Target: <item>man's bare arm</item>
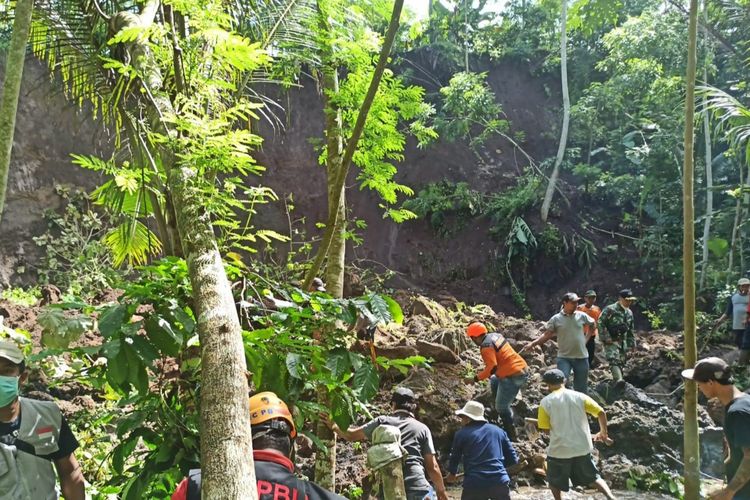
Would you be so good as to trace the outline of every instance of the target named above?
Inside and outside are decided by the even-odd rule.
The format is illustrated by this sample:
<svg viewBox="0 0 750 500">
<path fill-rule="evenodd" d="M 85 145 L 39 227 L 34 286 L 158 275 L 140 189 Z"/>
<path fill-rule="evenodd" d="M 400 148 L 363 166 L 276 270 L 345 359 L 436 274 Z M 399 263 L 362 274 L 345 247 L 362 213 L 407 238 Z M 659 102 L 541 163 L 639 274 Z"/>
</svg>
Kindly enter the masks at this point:
<svg viewBox="0 0 750 500">
<path fill-rule="evenodd" d="M 424 455 L 426 471 L 435 488 L 439 500 L 447 500 L 447 495 L 439 465 L 433 453 Z"/>
<path fill-rule="evenodd" d="M 747 484 L 750 482 L 750 447 L 743 447 L 743 458 L 736 472 L 730 481 L 727 487 L 734 495 Z"/>
<path fill-rule="evenodd" d="M 522 348 L 520 352 L 525 352 L 538 345 L 542 345 L 555 336 L 555 332 L 552 330 L 547 330 L 544 334 Z"/>
<path fill-rule="evenodd" d="M 66 457 L 55 460 L 55 466 L 59 475 L 62 493 L 65 500 L 85 500 L 85 481 L 79 463 L 72 453 Z"/>
</svg>

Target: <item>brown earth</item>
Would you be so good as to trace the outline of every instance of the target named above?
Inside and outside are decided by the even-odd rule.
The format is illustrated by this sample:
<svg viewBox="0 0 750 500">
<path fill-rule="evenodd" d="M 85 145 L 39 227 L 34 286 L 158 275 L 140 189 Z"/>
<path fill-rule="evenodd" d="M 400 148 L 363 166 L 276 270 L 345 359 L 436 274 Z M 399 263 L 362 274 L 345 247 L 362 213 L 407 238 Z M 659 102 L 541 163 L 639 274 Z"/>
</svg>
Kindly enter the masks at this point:
<svg viewBox="0 0 750 500">
<path fill-rule="evenodd" d="M 390 389 L 396 385 L 407 385 L 420 395 L 420 419 L 431 428 L 440 461 L 446 463 L 453 435 L 460 425 L 453 412 L 471 398 L 489 404 L 489 390 L 484 384 L 466 385 L 463 378 L 481 367 L 478 349 L 467 341 L 464 330 L 469 321 L 478 320 L 503 333 L 514 347 L 519 348 L 539 334 L 543 323 L 497 314 L 487 306 L 468 307 L 446 296 L 441 298 L 441 303 L 400 291 L 394 294 L 408 316 L 403 325 L 392 324 L 379 330 L 376 335 L 378 354 L 388 356 L 419 354 L 448 361 L 431 363 L 430 367 L 413 369 L 405 376 L 395 371 L 384 374 L 380 392 L 372 403 L 372 415 L 388 412 Z M 682 339 L 680 334 L 664 331 L 638 332 L 639 349 L 628 362 L 625 371 L 628 383 L 622 392 L 612 388 L 606 366 L 593 370 L 590 378 L 591 396 L 600 401 L 607 411 L 611 436 L 615 441 L 612 446 L 597 445 L 597 457 L 602 474 L 614 487 L 622 488 L 631 470 L 645 477 L 658 473 L 677 474 L 681 471 L 682 424 L 680 378 Z M 523 425 L 525 417 L 534 418 L 543 393 L 540 374 L 554 364 L 555 346 L 551 341 L 544 349 L 524 354 L 532 370 L 530 381 L 514 405 L 516 425 L 520 432 L 516 447 L 522 463 L 514 472 L 514 479 L 520 487 L 544 488 L 543 478 L 536 472 L 544 461 L 545 439 Z M 709 476 L 722 477 L 721 409 L 702 400 L 699 415 L 703 471 Z M 50 389 L 42 376 L 36 375 L 26 393 L 40 399 L 56 398 L 67 415 L 97 407 L 96 395 L 75 384 L 63 384 Z M 342 490 L 351 485 L 362 485 L 366 474 L 364 459 L 367 446 L 340 443 L 338 454 L 339 464 L 337 483 Z M 0 301 L 0 312 L 7 327 L 29 331 L 38 351 L 41 330 L 36 321 L 40 308 L 19 306 L 7 301 Z M 721 355 L 730 360 L 735 356 L 730 345 L 714 345 L 705 349 L 702 355 Z M 78 342 L 87 345 L 100 342 L 98 335 L 89 332 Z M 301 447 L 299 456 L 302 462 L 309 464 L 314 450 Z M 311 472 L 308 465 L 302 469 Z"/>
<path fill-rule="evenodd" d="M 0 226 L 0 286 L 37 284 L 36 267 L 43 252 L 31 239 L 48 230 L 41 214 L 46 210 L 61 210 L 63 202 L 54 189 L 58 184 L 91 191 L 101 180 L 98 175 L 81 169 L 70 162 L 70 153 L 109 155 L 111 147 L 100 125 L 66 102 L 39 62 L 29 57 L 24 76 L 5 211 Z M 495 259 L 503 243 L 489 236 L 490 220 L 470 219 L 449 238 L 440 237 L 426 221 L 412 221 L 399 225 L 383 219 L 378 199 L 370 192 L 351 189 L 348 200 L 353 218 L 365 220 L 364 245 L 348 249 L 349 260 L 380 274 L 390 269 L 395 272 L 390 285 L 436 295 L 445 289 L 465 303 L 487 303 L 497 310 L 519 315 L 520 311 L 511 298 L 510 289 Z M 273 128 L 264 121 L 257 126 L 265 139 L 257 160 L 268 169 L 262 178 L 247 179 L 249 184 L 266 184 L 296 207 L 290 218 L 311 237 L 319 233 L 314 224 L 325 219 L 326 196 L 324 170 L 318 163 L 314 141 L 322 136 L 323 117 L 319 90 L 311 80 L 277 98 L 287 111 L 283 128 Z M 643 276 L 628 263 L 633 254 L 626 240 L 582 226 L 575 214 L 587 212 L 577 186 L 563 183 L 562 189 L 573 205 L 571 209 L 553 210 L 552 219 L 564 232 L 579 231 L 599 248 L 599 260 L 590 274 L 582 272 L 574 261 L 561 263 L 539 258 L 529 272 L 527 302 L 533 314 L 542 317 L 555 309 L 558 297 L 565 291 L 597 287 L 604 302 L 623 286 L 632 286 L 638 294 L 647 289 L 650 276 Z M 466 183 L 484 193 L 496 193 L 515 183 L 526 162 L 506 139 L 493 138 L 475 155 L 465 143 L 440 141 L 422 150 L 409 140 L 397 180 L 418 190 L 428 183 L 443 180 Z M 538 161 L 552 155 L 556 144 L 557 112 L 556 81 L 546 81 L 530 73 L 533 69 L 509 60 L 486 67 L 488 80 L 511 123 L 512 130 L 526 134 L 521 146 Z M 288 232 L 288 219 L 283 202 L 262 206 L 262 226 Z M 534 210 L 524 217 L 538 235 L 544 228 Z M 429 95 L 448 81 L 438 76 L 425 83 Z M 618 253 L 605 253 L 603 249 L 614 244 L 620 245 Z M 413 62 L 426 68 L 430 65 L 417 54 Z M 349 186 L 355 186 L 354 173 Z"/>
<path fill-rule="evenodd" d="M 592 371 L 589 384 L 591 395 L 603 405 L 608 414 L 610 435 L 615 440 L 612 446 L 597 445 L 596 456 L 603 475 L 613 487 L 623 489 L 631 471 L 644 478 L 660 473 L 680 475 L 683 434 L 681 368 L 682 336 L 678 333 L 663 331 L 637 332 L 639 349 L 627 363 L 625 373 L 628 384 L 620 392 L 612 386 L 608 368 L 603 366 Z M 430 368 L 413 369 L 407 377 L 389 376 L 389 381 L 374 402 L 374 414 L 387 413 L 390 387 L 397 384 L 409 387 L 420 395 L 419 419 L 430 426 L 441 463 L 446 464 L 453 436 L 460 424 L 453 412 L 472 398 L 489 405 L 489 391 L 486 384 L 466 385 L 462 379 L 482 366 L 477 347 L 465 341 L 464 327 L 470 320 L 481 320 L 503 333 L 514 347 L 519 348 L 539 334 L 542 323 L 495 314 L 487 307 L 468 308 L 444 307 L 423 297 L 414 297 L 407 301 L 402 293 L 399 301 L 412 313 L 401 327 L 390 326 L 387 333 L 378 333 L 378 353 L 387 356 L 392 345 L 411 348 L 418 352 L 420 339 L 440 343 L 455 349 L 460 361 L 456 363 L 433 363 Z M 516 426 L 520 431 L 516 446 L 522 465 L 513 473 L 517 485 L 539 488 L 544 486 L 543 478 L 534 471 L 543 465 L 546 439 L 524 426 L 524 417 L 535 418 L 539 402 L 544 395 L 541 374 L 555 363 L 555 342 L 549 342 L 545 349 L 523 354 L 532 369 L 530 381 L 514 405 Z M 715 409 L 702 399 L 699 417 L 701 440 L 702 468 L 705 480 L 722 477 L 722 433 Z M 338 478 L 340 484 L 359 483 L 365 475 L 364 450 L 356 453 L 344 442 L 344 467 Z M 731 360 L 733 356 L 730 345 L 715 345 L 701 355 L 722 355 Z M 532 498 L 547 498 L 542 494 Z"/>
</svg>

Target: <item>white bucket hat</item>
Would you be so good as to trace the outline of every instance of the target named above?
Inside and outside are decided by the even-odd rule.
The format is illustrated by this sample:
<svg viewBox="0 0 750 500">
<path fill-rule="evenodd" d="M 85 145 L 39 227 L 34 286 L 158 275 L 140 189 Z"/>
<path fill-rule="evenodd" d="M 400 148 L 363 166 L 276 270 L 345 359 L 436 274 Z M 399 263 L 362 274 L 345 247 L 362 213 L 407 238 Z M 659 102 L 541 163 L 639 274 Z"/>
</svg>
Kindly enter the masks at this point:
<svg viewBox="0 0 750 500">
<path fill-rule="evenodd" d="M 462 415 L 467 417 L 475 421 L 481 421 L 486 422 L 486 419 L 484 417 L 484 406 L 480 402 L 474 401 L 468 401 L 462 409 L 455 411 L 455 415 Z"/>
</svg>

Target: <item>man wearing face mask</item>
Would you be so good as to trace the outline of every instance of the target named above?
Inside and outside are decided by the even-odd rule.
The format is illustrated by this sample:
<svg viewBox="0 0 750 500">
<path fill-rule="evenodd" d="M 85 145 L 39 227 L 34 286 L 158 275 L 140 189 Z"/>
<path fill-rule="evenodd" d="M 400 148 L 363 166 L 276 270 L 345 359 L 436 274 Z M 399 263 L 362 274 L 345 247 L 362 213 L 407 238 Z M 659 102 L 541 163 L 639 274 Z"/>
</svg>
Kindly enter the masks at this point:
<svg viewBox="0 0 750 500">
<path fill-rule="evenodd" d="M 25 360 L 22 352 L 14 343 L 0 340 L 0 498 L 11 500 L 56 500 L 60 498 L 60 489 L 65 500 L 85 500 L 85 482 L 79 465 L 73 453 L 79 445 L 68 424 L 55 403 L 19 397 L 19 388 L 26 381 Z M 56 474 L 61 481 L 58 489 Z"/>
</svg>

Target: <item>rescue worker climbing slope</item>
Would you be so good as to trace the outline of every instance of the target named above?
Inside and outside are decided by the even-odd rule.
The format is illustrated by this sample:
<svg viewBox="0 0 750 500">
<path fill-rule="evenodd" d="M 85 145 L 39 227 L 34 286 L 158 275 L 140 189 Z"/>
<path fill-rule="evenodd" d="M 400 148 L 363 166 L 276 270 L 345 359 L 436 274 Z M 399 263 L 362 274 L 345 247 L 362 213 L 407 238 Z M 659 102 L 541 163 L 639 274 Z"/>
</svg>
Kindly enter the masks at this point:
<svg viewBox="0 0 750 500">
<path fill-rule="evenodd" d="M 480 352 L 485 365 L 484 369 L 472 378 L 466 378 L 465 383 L 473 383 L 489 378 L 494 398 L 494 406 L 502 421 L 503 427 L 511 440 L 517 439 L 513 423 L 513 414 L 511 406 L 521 388 L 526 385 L 528 378 L 528 367 L 525 361 L 508 342 L 502 334 L 494 332 L 490 334 L 484 324 L 475 321 L 467 329 L 467 334 L 476 345 L 480 347 Z"/>
<path fill-rule="evenodd" d="M 617 302 L 604 308 L 598 322 L 600 338 L 604 346 L 604 353 L 610 367 L 614 382 L 619 385 L 623 384 L 623 369 L 629 352 L 636 348 L 633 314 L 629 307 L 636 300 L 630 289 L 624 289 L 619 292 L 619 298 Z"/>
<path fill-rule="evenodd" d="M 294 475 L 294 466 L 290 459 L 296 429 L 291 415 L 286 404 L 274 392 L 262 392 L 250 397 L 250 404 L 253 447 L 253 455 L 259 500 L 285 499 L 312 500 L 345 500 L 345 498 L 330 492 L 312 482 L 301 480 Z M 188 477 L 181 482 L 172 496 L 172 500 L 199 500 L 201 496 L 201 469 L 190 470 Z"/>
</svg>

